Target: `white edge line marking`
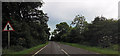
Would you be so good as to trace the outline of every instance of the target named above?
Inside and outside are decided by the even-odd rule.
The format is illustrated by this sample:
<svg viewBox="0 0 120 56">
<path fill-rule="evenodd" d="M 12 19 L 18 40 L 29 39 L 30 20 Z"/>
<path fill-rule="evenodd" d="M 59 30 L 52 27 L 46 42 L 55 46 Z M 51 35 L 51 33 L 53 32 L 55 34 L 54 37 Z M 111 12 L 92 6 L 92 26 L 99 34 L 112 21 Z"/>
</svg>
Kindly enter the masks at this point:
<svg viewBox="0 0 120 56">
<path fill-rule="evenodd" d="M 46 46 L 37 51 L 34 55 L 31 56 L 34 56 L 44 49 L 45 47 L 46 49 L 47 44 Z"/>
<path fill-rule="evenodd" d="M 61 49 L 61 51 L 62 51 L 68 56 L 70 56 L 65 50 Z"/>
</svg>

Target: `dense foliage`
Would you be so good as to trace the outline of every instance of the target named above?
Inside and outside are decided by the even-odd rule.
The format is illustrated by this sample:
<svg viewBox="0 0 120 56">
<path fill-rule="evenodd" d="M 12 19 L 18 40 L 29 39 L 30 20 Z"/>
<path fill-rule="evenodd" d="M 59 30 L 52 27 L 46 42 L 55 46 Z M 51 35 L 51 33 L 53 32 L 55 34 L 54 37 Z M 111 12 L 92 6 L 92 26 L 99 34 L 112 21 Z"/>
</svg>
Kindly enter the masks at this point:
<svg viewBox="0 0 120 56">
<path fill-rule="evenodd" d="M 98 46 L 104 48 L 110 47 L 115 45 L 118 44 L 118 34 L 120 34 L 120 32 L 118 32 L 118 22 L 119 20 L 108 19 L 102 16 L 101 17 L 97 16 L 99 17 L 95 17 L 95 19 L 91 22 L 93 23 L 87 23 L 87 21 L 85 21 L 85 17 L 83 16 L 79 16 L 78 14 L 71 23 L 71 25 L 69 25 L 65 22 L 61 22 L 61 23 L 56 25 L 56 29 L 54 31 L 52 36 L 52 40 L 59 41 L 61 41 L 73 43 L 77 43 L 87 45 L 94 46 Z"/>
<path fill-rule="evenodd" d="M 17 47 L 29 48 L 34 46 L 40 44 L 46 43 L 46 40 L 47 42 L 50 34 L 49 32 L 50 28 L 48 28 L 47 21 L 48 21 L 48 17 L 47 14 L 43 13 L 43 11 L 38 8 L 42 8 L 41 7 L 43 3 L 41 2 L 26 2 L 28 3 L 24 2 L 3 2 L 2 7 L 3 11 L 2 9 L 2 17 L 3 15 L 2 19 L 3 19 L 2 27 L 3 29 L 6 24 L 8 20 L 9 21 L 10 21 L 11 24 L 15 30 L 14 32 L 10 32 L 11 36 L 10 43 L 11 47 L 14 47 L 19 48 Z M 8 38 L 7 40 L 8 36 L 7 38 L 7 32 L 2 32 L 2 44 L 3 48 L 7 47 L 7 43 L 8 44 L 7 42 Z"/>
</svg>

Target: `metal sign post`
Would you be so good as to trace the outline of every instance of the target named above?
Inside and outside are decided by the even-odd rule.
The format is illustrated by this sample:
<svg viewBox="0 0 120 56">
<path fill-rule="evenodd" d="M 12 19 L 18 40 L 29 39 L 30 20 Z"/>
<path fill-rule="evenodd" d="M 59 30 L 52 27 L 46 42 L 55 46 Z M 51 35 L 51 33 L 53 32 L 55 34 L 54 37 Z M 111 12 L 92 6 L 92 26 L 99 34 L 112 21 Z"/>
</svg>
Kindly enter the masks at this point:
<svg viewBox="0 0 120 56">
<path fill-rule="evenodd" d="M 8 49 L 10 46 L 10 31 L 8 31 Z"/>
</svg>

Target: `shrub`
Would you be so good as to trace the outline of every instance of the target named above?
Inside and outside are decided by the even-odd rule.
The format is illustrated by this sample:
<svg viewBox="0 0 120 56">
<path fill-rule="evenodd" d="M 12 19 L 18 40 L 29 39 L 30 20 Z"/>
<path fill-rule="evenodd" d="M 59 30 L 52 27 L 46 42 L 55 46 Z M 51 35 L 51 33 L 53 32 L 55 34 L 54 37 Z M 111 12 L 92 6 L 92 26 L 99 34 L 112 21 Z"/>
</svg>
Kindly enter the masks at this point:
<svg viewBox="0 0 120 56">
<path fill-rule="evenodd" d="M 119 45 L 117 44 L 113 44 L 115 45 L 111 45 L 110 48 L 114 50 L 117 50 L 118 52 Z"/>
<path fill-rule="evenodd" d="M 12 46 L 11 45 L 10 50 L 18 51 L 21 51 L 25 49 L 24 47 L 18 45 L 16 46 Z"/>
</svg>

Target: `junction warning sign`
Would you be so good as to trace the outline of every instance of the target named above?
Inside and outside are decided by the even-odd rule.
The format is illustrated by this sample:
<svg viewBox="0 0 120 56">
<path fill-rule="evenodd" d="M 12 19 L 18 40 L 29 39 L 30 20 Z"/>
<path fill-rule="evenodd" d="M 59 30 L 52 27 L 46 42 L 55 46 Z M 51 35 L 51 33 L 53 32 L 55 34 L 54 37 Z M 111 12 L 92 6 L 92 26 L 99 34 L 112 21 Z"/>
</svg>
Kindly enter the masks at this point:
<svg viewBox="0 0 120 56">
<path fill-rule="evenodd" d="M 9 21 L 8 21 L 3 30 L 4 31 L 15 31 L 11 25 Z"/>
</svg>

